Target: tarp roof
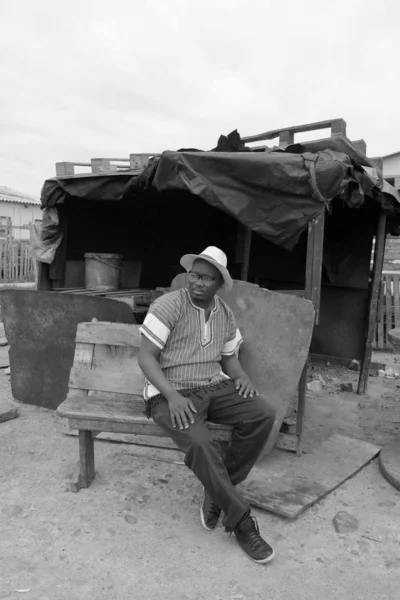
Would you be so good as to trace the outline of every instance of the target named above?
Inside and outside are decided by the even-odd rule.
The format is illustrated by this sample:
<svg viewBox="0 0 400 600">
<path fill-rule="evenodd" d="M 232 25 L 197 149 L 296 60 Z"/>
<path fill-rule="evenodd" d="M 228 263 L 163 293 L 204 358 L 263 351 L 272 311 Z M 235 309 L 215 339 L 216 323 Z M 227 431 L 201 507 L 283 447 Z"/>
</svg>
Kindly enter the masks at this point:
<svg viewBox="0 0 400 600">
<path fill-rule="evenodd" d="M 353 152 L 347 148 L 347 153 L 339 150 L 345 147 L 335 140 L 334 149 L 321 149 L 321 141 L 309 151 L 305 145 L 288 148 L 293 151 L 236 152 L 168 151 L 152 161 L 141 175 L 128 171 L 114 173 L 81 175 L 53 178 L 45 181 L 41 198 L 43 207 L 51 207 L 71 196 L 84 200 L 133 201 L 136 193 L 154 190 L 159 192 L 172 191 L 185 191 L 198 196 L 211 205 L 226 212 L 251 229 L 274 243 L 291 249 L 308 223 L 335 199 L 353 208 L 361 206 L 367 197 L 385 204 L 385 208 L 400 213 L 400 195 L 396 190 L 383 181 L 381 176 L 366 158 L 360 158 L 355 147 Z M 351 145 L 347 140 L 345 146 Z"/>
</svg>

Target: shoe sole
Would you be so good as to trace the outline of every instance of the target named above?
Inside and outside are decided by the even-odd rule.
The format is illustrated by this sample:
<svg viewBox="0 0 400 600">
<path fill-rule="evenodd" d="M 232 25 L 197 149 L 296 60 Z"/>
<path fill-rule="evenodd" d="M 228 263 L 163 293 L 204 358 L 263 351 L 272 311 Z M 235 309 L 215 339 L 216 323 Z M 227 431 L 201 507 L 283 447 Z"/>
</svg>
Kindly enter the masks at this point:
<svg viewBox="0 0 400 600">
<path fill-rule="evenodd" d="M 271 555 L 265 559 L 259 560 L 253 558 L 248 555 L 250 559 L 258 564 L 266 564 L 272 561 L 275 556 L 275 552 L 273 551 Z"/>
<path fill-rule="evenodd" d="M 204 529 L 208 531 L 212 531 L 215 529 L 213 528 L 209 528 L 206 524 L 204 517 L 203 508 L 203 503 L 200 507 L 200 517 L 201 523 Z"/>
</svg>

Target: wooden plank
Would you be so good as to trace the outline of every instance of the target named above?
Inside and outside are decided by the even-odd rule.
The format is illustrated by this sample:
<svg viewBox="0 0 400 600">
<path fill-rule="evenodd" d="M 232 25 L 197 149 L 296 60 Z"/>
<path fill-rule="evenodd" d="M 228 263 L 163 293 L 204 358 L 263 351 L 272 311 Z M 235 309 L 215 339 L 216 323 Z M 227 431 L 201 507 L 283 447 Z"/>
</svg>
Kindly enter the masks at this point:
<svg viewBox="0 0 400 600">
<path fill-rule="evenodd" d="M 127 372 L 131 372 L 138 375 L 143 375 L 143 374 L 138 364 L 138 348 L 127 346 L 112 346 L 100 344 L 96 344 L 94 347 L 93 368 L 98 369 L 104 369 L 108 371 Z"/>
<path fill-rule="evenodd" d="M 329 120 L 295 126 L 288 127 L 280 129 L 272 130 L 259 134 L 241 138 L 242 144 L 248 143 L 269 140 L 276 138 L 280 135 L 281 132 L 286 131 L 296 133 L 315 131 L 329 128 L 333 134 L 340 133 L 346 135 L 346 122 L 342 119 L 332 119 L 334 120 Z"/>
<path fill-rule="evenodd" d="M 35 274 L 33 266 L 34 261 L 31 257 L 30 252 L 30 248 L 28 245 L 25 250 L 24 269 L 24 276 L 27 277 L 31 276 L 31 273 L 34 277 L 35 282 L 36 280 Z"/>
<path fill-rule="evenodd" d="M 400 439 L 395 439 L 387 444 L 382 450 L 380 454 L 379 461 L 380 470 L 384 476 L 396 489 L 400 490 Z"/>
<path fill-rule="evenodd" d="M 101 369 L 89 369 L 85 367 L 72 366 L 69 383 L 69 388 L 78 389 L 83 389 L 96 391 L 113 392 L 131 394 L 140 394 L 143 390 L 145 379 L 143 374 L 136 374 L 131 371 L 122 372 L 108 371 Z"/>
<path fill-rule="evenodd" d="M 325 215 L 325 211 L 324 211 L 310 222 L 308 232 L 307 254 L 306 275 L 306 290 L 305 297 L 313 302 L 316 313 L 315 323 L 318 325 L 319 319 L 319 312 L 321 288 L 322 272 L 323 246 Z"/>
<path fill-rule="evenodd" d="M 157 436 L 107 432 L 97 432 L 96 439 L 101 441 L 115 443 L 132 445 L 142 447 L 163 449 L 170 450 L 179 450 L 171 438 Z M 297 440 L 297 436 L 280 433 L 276 441 L 275 447 L 289 452 L 296 452 Z M 78 436 L 78 431 L 67 427 L 63 433 L 74 437 Z M 222 434 L 228 437 L 229 434 Z M 228 441 L 227 439 L 222 441 Z"/>
<path fill-rule="evenodd" d="M 91 367 L 94 353 L 94 345 L 87 343 L 82 343 L 78 342 L 75 346 L 74 361 L 74 366 L 80 366 L 84 365 L 89 368 Z"/>
<path fill-rule="evenodd" d="M 91 368 L 94 354 L 94 345 L 90 344 L 82 343 L 76 343 L 75 345 L 74 360 L 73 365 L 77 367 L 82 366 L 86 366 L 87 368 Z M 89 390 L 83 389 L 70 389 L 68 393 L 68 397 L 79 396 L 87 396 Z"/>
<path fill-rule="evenodd" d="M 78 324 L 77 330 L 76 341 L 94 344 L 105 344 L 117 346 L 129 346 L 140 347 L 140 334 L 138 325 L 118 323 L 96 322 Z"/>
<path fill-rule="evenodd" d="M 280 132 L 279 137 L 279 147 L 282 148 L 286 148 L 286 146 L 294 143 L 294 132 L 290 130 L 284 130 Z"/>
<path fill-rule="evenodd" d="M 299 459 L 289 452 L 274 450 L 273 455 L 257 463 L 244 483 L 240 485 L 239 489 L 250 501 L 253 505 L 262 508 L 282 517 L 295 518 L 307 508 L 326 496 L 357 473 L 379 453 L 380 448 L 367 442 L 350 438 L 336 433 L 326 440 L 311 453 L 304 455 Z"/>
<path fill-rule="evenodd" d="M 64 418 L 89 419 L 107 421 L 115 419 L 116 422 L 131 422 L 132 418 L 136 422 L 141 419 L 148 420 L 144 413 L 145 407 L 143 397 L 139 395 L 121 395 L 118 399 L 105 397 L 100 394 L 96 394 L 87 396 L 81 395 L 71 397 L 69 394 L 67 398 L 57 409 L 58 415 Z M 99 428 L 100 432 L 103 429 Z"/>
<path fill-rule="evenodd" d="M 135 421 L 134 417 L 129 423 L 125 422 L 105 421 L 88 419 L 90 420 L 69 418 L 69 424 L 71 429 L 81 429 L 90 431 L 95 430 L 99 430 L 105 432 L 111 432 L 160 437 L 165 437 L 165 432 L 151 420 L 137 417 Z M 231 441 L 231 431 L 227 429 L 223 429 L 223 426 L 209 423 L 207 423 L 207 427 L 212 431 L 214 440 L 227 442 Z"/>
<path fill-rule="evenodd" d="M 14 277 L 14 281 L 18 281 L 18 272 L 19 254 L 19 250 L 20 244 L 16 243 L 14 245 L 14 274 L 13 272 Z"/>
<path fill-rule="evenodd" d="M 26 252 L 27 245 L 26 244 L 22 244 L 20 245 L 19 268 L 19 279 L 24 280 L 24 267 L 23 269 L 24 263 L 24 259 Z"/>
<path fill-rule="evenodd" d="M 4 267 L 5 269 L 4 260 L 4 242 L 2 241 L 0 241 L 0 281 L 3 281 L 4 279 Z"/>
<path fill-rule="evenodd" d="M 8 277 L 8 264 L 9 260 L 8 245 L 8 241 L 6 238 L 4 241 L 3 266 L 3 281 L 7 281 Z"/>
<path fill-rule="evenodd" d="M 400 302 L 399 293 L 400 279 L 399 275 L 393 275 L 392 277 L 393 281 L 394 293 L 394 328 L 396 328 L 400 327 Z"/>
<path fill-rule="evenodd" d="M 9 266 L 9 281 L 12 281 L 13 277 L 14 265 L 14 245 L 11 241 L 9 246 L 10 248 L 10 252 L 9 259 L 10 257 Z"/>
<path fill-rule="evenodd" d="M 379 297 L 377 312 L 377 348 L 381 349 L 381 350 L 385 348 L 384 325 L 383 311 L 384 303 L 384 280 L 385 276 L 383 276 L 380 286 Z"/>
<path fill-rule="evenodd" d="M 357 393 L 362 395 L 367 391 L 368 380 L 372 351 L 372 344 L 376 328 L 377 318 L 377 312 L 384 256 L 386 232 L 386 214 L 383 210 L 379 217 L 377 228 L 375 250 L 373 270 L 372 275 L 370 299 L 369 314 L 366 332 L 366 340 L 364 350 L 364 355 L 361 367 Z"/>
<path fill-rule="evenodd" d="M 392 316 L 393 313 L 392 308 L 392 276 L 386 276 L 386 333 L 386 342 L 387 340 L 387 335 L 390 330 L 393 329 Z"/>
</svg>

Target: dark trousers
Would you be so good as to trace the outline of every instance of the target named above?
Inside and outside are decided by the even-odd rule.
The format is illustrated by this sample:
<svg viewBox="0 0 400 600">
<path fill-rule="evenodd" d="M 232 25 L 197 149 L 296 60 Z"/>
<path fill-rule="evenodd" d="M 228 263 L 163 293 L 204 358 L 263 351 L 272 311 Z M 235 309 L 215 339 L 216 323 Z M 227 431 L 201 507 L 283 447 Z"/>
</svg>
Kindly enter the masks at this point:
<svg viewBox="0 0 400 600">
<path fill-rule="evenodd" d="M 263 397 L 244 398 L 237 393 L 233 382 L 229 381 L 213 388 L 204 388 L 189 393 L 186 389 L 184 395 L 191 398 L 198 412 L 194 414 L 194 423 L 187 429 L 174 428 L 171 423 L 167 399 L 160 396 L 151 408 L 151 414 L 154 420 L 172 439 L 185 455 L 185 464 L 193 471 L 215 503 L 224 511 L 224 526 L 231 531 L 250 508 L 249 502 L 240 495 L 235 486 L 245 479 L 261 453 L 273 426 L 276 413 Z M 222 458 L 220 444 L 213 440 L 212 433 L 205 424 L 206 420 L 219 424 L 233 425 L 232 440 L 226 455 Z"/>
</svg>

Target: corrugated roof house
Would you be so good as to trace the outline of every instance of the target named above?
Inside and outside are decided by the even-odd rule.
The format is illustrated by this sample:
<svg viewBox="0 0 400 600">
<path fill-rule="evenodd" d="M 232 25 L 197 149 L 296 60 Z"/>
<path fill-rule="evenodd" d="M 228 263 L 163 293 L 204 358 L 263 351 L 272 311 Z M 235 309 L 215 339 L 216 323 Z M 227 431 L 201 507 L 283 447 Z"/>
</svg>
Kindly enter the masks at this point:
<svg viewBox="0 0 400 600">
<path fill-rule="evenodd" d="M 15 190 L 6 186 L 0 186 L 0 224 L 3 230 L 7 223 L 10 223 L 9 219 L 11 219 L 12 233 L 14 239 L 28 240 L 30 235 L 28 227 L 30 223 L 39 222 L 42 218 L 42 213 L 40 205 L 40 199 L 36 197 Z"/>
<path fill-rule="evenodd" d="M 0 202 L 14 202 L 24 204 L 29 204 L 40 205 L 40 199 L 18 191 L 6 186 L 0 186 Z"/>
</svg>

